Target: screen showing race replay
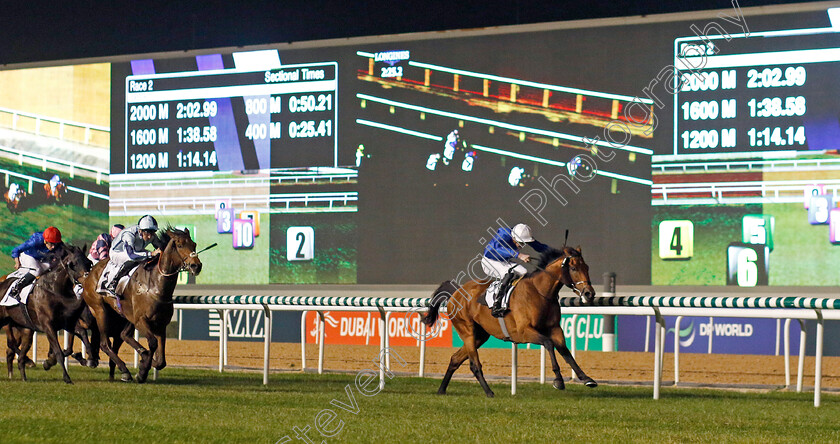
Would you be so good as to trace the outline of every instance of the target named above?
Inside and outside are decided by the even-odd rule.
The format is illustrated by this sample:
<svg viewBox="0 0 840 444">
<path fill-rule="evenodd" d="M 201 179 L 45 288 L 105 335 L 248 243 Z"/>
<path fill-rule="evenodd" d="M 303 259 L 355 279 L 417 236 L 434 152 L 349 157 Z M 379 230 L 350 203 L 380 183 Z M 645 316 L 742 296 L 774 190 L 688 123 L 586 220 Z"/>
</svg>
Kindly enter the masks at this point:
<svg viewBox="0 0 840 444">
<path fill-rule="evenodd" d="M 292 65 L 274 69 L 255 71 L 223 70 L 128 76 L 125 81 L 126 132 L 125 139 L 125 169 L 126 173 L 159 172 L 247 170 L 272 167 L 277 168 L 301 167 L 313 165 L 335 165 L 337 161 L 337 63 L 320 64 Z"/>
<path fill-rule="evenodd" d="M 838 285 L 840 280 L 835 273 L 813 273 L 840 258 L 840 209 L 836 208 L 840 176 L 837 171 L 840 164 L 840 84 L 840 34 L 835 26 L 797 29 L 779 29 L 732 36 L 681 37 L 674 40 L 674 61 L 679 70 L 680 86 L 674 96 L 674 129 L 672 154 L 653 156 L 654 239 L 658 245 L 653 259 L 652 282 L 658 284 L 727 285 L 745 287 L 768 285 Z"/>
</svg>

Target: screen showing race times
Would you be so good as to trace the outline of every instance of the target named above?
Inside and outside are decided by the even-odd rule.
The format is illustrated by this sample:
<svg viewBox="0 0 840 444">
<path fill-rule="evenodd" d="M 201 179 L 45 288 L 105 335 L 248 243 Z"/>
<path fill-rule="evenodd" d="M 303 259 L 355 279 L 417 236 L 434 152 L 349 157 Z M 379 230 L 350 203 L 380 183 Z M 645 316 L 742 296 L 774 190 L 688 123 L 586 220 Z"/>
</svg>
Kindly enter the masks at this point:
<svg viewBox="0 0 840 444">
<path fill-rule="evenodd" d="M 675 40 L 675 65 L 679 70 L 680 87 L 674 97 L 674 154 L 697 154 L 791 150 L 795 151 L 836 149 L 840 128 L 837 118 L 840 107 L 835 98 L 839 90 L 836 80 L 840 67 L 840 38 L 832 28 L 813 31 L 790 32 L 778 31 L 752 33 L 749 37 L 734 36 L 728 40 L 723 36 L 681 38 Z"/>
<path fill-rule="evenodd" d="M 222 70 L 127 76 L 125 82 L 125 173 L 245 170 L 302 167 L 317 165 L 335 166 L 337 161 L 337 63 L 284 65 L 280 68 L 256 71 Z"/>
</svg>

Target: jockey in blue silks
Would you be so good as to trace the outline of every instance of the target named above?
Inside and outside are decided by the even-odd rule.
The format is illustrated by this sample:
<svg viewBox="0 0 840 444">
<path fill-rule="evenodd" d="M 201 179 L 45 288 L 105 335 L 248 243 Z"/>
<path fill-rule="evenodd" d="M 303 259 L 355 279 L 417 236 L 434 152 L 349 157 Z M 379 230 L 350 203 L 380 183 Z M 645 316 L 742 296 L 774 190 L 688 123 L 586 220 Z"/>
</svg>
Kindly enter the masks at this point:
<svg viewBox="0 0 840 444">
<path fill-rule="evenodd" d="M 503 317 L 506 311 L 501 308 L 502 301 L 509 285 L 515 278 L 523 276 L 528 270 L 520 264 L 513 262 L 514 258 L 526 262 L 530 262 L 530 256 L 518 251 L 527 244 L 540 254 L 547 251 L 551 248 L 533 238 L 530 227 L 524 224 L 518 224 L 511 228 L 503 227 L 498 229 L 496 235 L 486 244 L 481 263 L 484 271 L 487 275 L 501 280 L 500 286 L 495 298 L 491 311 L 494 317 Z"/>
</svg>

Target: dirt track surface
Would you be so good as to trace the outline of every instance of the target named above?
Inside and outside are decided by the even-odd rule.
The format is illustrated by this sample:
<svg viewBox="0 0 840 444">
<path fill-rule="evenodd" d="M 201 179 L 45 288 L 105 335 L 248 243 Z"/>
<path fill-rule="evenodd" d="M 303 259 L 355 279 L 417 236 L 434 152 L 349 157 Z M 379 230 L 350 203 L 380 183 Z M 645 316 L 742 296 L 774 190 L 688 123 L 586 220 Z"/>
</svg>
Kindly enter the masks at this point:
<svg viewBox="0 0 840 444">
<path fill-rule="evenodd" d="M 785 385 L 784 356 L 702 354 L 681 353 L 680 358 L 680 382 L 684 383 L 781 387 Z M 644 383 L 649 384 L 653 381 L 654 353 L 634 352 L 588 352 L 578 351 L 577 356 L 578 363 L 587 374 L 599 382 Z M 219 343 L 211 341 L 186 341 L 168 340 L 167 345 L 167 363 L 172 366 L 183 366 L 217 368 L 219 361 Z M 330 345 L 326 344 L 324 369 L 329 370 L 354 371 L 373 368 L 373 361 L 378 357 L 378 346 Z M 232 369 L 242 368 L 262 370 L 264 343 L 231 341 L 229 345 L 228 366 Z M 301 344 L 272 343 L 270 364 L 273 371 L 301 371 Z M 479 349 L 484 374 L 489 378 L 510 378 L 511 349 Z M 454 348 L 428 347 L 426 353 L 425 375 L 437 380 L 429 386 L 435 389 L 441 376 L 445 371 Z M 417 374 L 419 367 L 419 347 L 393 347 L 391 366 L 396 373 Z M 539 349 L 519 351 L 519 377 L 522 382 L 539 378 Z M 824 357 L 822 387 L 840 389 L 840 357 Z M 814 357 L 806 357 L 804 368 L 804 387 L 814 387 Z M 666 352 L 664 359 L 663 382 L 674 381 L 674 355 Z M 306 348 L 306 369 L 317 369 L 318 345 L 308 344 Z M 464 363 L 455 376 L 474 380 L 469 370 L 469 363 Z M 791 356 L 791 382 L 795 387 L 798 356 Z M 133 362 L 133 356 L 124 345 L 121 354 L 130 366 Z M 560 359 L 560 367 L 564 378 L 571 375 L 570 368 Z M 547 381 L 553 380 L 550 363 L 547 359 Z M 43 359 L 46 347 L 42 344 L 39 348 L 39 359 Z M 396 356 L 400 357 L 407 363 L 402 366 Z"/>
</svg>

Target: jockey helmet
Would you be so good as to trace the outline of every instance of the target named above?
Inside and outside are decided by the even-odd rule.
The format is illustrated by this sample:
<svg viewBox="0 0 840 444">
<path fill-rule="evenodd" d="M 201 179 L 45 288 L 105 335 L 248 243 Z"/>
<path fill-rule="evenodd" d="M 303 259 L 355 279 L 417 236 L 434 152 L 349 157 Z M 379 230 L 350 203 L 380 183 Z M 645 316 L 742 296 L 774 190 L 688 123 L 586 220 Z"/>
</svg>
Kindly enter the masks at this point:
<svg viewBox="0 0 840 444">
<path fill-rule="evenodd" d="M 61 243 L 61 233 L 56 227 L 50 226 L 44 230 L 43 235 L 44 241 L 55 244 Z"/>
<path fill-rule="evenodd" d="M 144 216 L 139 219 L 138 224 L 140 230 L 157 231 L 158 227 L 157 222 L 153 217 L 149 215 Z"/>
<path fill-rule="evenodd" d="M 512 228 L 511 233 L 514 240 L 519 243 L 525 243 L 535 241 L 531 233 L 531 230 L 529 226 L 524 224 L 517 224 Z"/>
</svg>

